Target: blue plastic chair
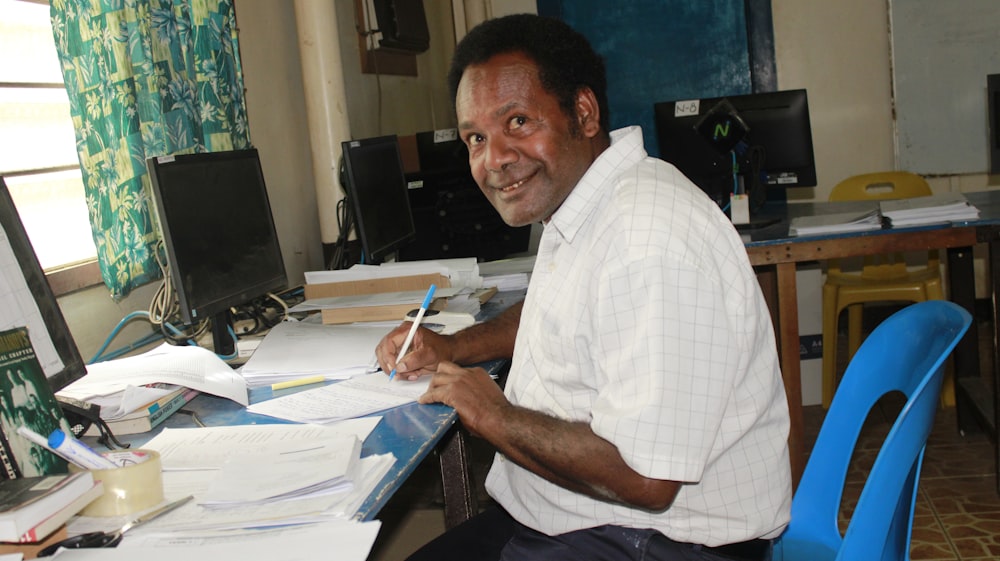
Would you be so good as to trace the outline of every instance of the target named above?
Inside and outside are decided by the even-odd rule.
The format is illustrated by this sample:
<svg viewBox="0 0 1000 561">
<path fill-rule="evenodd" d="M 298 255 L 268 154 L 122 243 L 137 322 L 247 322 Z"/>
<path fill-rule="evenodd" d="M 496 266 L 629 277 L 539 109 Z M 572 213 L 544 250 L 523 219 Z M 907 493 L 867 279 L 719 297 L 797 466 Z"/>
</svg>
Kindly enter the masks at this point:
<svg viewBox="0 0 1000 561">
<path fill-rule="evenodd" d="M 970 314 L 952 302 L 935 300 L 911 305 L 895 313 L 874 329 L 850 362 L 824 421 L 792 502 L 790 525 L 775 543 L 774 561 L 908 561 L 913 515 L 919 476 L 926 443 L 938 405 L 944 371 L 944 361 L 972 323 Z M 846 531 L 842 536 L 838 526 L 838 514 L 848 467 L 864 422 L 879 399 L 892 392 L 902 392 L 906 402 L 885 439 L 868 476 Z"/>
</svg>

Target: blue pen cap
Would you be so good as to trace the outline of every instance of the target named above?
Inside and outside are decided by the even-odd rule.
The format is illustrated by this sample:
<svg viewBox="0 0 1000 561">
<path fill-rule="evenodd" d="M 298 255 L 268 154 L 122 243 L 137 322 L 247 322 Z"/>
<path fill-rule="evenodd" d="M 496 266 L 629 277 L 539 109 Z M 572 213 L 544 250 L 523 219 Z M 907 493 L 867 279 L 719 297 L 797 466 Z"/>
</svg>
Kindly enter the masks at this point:
<svg viewBox="0 0 1000 561">
<path fill-rule="evenodd" d="M 67 435 L 60 429 L 54 429 L 48 438 L 48 445 L 52 448 L 58 448 L 66 441 Z"/>
<path fill-rule="evenodd" d="M 429 308 L 431 302 L 433 298 L 434 294 L 436 290 L 436 284 L 431 284 L 429 288 L 426 296 L 421 306 L 421 307 L 425 309 Z"/>
</svg>

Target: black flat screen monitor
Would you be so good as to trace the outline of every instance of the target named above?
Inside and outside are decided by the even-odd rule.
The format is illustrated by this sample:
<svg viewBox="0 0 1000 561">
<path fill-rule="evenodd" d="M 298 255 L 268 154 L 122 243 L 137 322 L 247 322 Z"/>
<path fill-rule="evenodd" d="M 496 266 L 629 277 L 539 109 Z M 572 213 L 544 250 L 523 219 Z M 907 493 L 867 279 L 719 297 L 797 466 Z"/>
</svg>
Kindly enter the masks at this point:
<svg viewBox="0 0 1000 561">
<path fill-rule="evenodd" d="M 4 180 L 0 176 L 0 261 L 4 269 L 0 282 L 4 301 L 2 307 L 3 330 L 15 327 L 27 327 L 30 340 L 50 387 L 55 392 L 86 374 L 86 368 L 49 284 L 36 256 Z"/>
<path fill-rule="evenodd" d="M 357 140 L 343 141 L 342 146 L 344 162 L 344 186 L 353 217 L 353 225 L 362 245 L 363 261 L 368 264 L 379 264 L 388 256 L 415 239 L 416 233 L 407 191 L 407 186 L 397 136 L 391 135 Z"/>
<path fill-rule="evenodd" d="M 257 149 L 156 157 L 147 161 L 164 243 L 182 317 L 188 324 L 211 318 L 216 353 L 227 356 L 233 355 L 233 342 L 230 334 L 230 309 L 271 292 L 286 289 L 287 279 Z"/>
<path fill-rule="evenodd" d="M 817 182 L 806 89 L 793 90 L 654 103 L 654 114 L 661 159 L 672 163 L 718 203 L 725 207 L 734 188 L 733 155 L 716 150 L 702 134 L 695 128 L 703 116 L 725 100 L 729 103 L 750 129 L 735 153 L 752 148 L 762 156 L 759 173 L 755 179 L 768 190 L 815 186 Z M 750 167 L 748 162 L 742 162 L 741 169 L 745 174 Z M 763 193 L 751 193 L 751 198 L 764 195 Z"/>
</svg>

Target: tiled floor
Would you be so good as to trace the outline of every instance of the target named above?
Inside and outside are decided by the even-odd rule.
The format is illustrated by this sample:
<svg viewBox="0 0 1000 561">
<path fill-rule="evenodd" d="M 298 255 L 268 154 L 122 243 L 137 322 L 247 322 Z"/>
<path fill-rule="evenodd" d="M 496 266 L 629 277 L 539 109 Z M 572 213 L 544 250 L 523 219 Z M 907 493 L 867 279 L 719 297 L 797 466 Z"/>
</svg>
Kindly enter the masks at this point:
<svg viewBox="0 0 1000 561">
<path fill-rule="evenodd" d="M 914 561 L 936 561 L 1000 559 L 1000 495 L 997 491 L 993 459 L 994 450 L 987 436 L 983 433 L 962 435 L 958 434 L 954 408 L 943 408 L 938 411 L 934 429 L 929 439 L 922 472 L 911 547 L 911 556 Z M 371 557 L 372 561 L 395 561 L 403 559 L 422 544 L 443 531 L 440 492 L 437 481 L 436 458 L 431 457 L 414 475 L 382 512 L 383 527 Z M 884 414 L 873 414 L 866 424 L 856 455 L 858 466 L 870 465 L 882 437 L 888 429 L 893 408 L 888 405 Z M 807 406 L 804 411 L 807 443 L 812 445 L 826 412 L 819 406 Z M 860 491 L 865 475 L 864 470 L 855 468 L 850 473 L 844 501 L 845 512 L 849 512 Z M 480 482 L 491 453 L 481 443 L 473 445 L 474 480 Z M 984 354 L 990 347 L 989 340 L 983 340 Z"/>
</svg>

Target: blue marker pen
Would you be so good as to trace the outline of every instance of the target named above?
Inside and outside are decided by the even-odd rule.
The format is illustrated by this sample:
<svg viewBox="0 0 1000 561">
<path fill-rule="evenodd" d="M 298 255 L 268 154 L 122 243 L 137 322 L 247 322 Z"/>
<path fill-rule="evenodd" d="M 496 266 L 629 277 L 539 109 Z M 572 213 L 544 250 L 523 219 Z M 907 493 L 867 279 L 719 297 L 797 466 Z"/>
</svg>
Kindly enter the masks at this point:
<svg viewBox="0 0 1000 561">
<path fill-rule="evenodd" d="M 85 469 L 115 469 L 116 465 L 70 435 L 60 429 L 56 429 L 48 436 L 48 446 L 64 458 Z"/>
</svg>

